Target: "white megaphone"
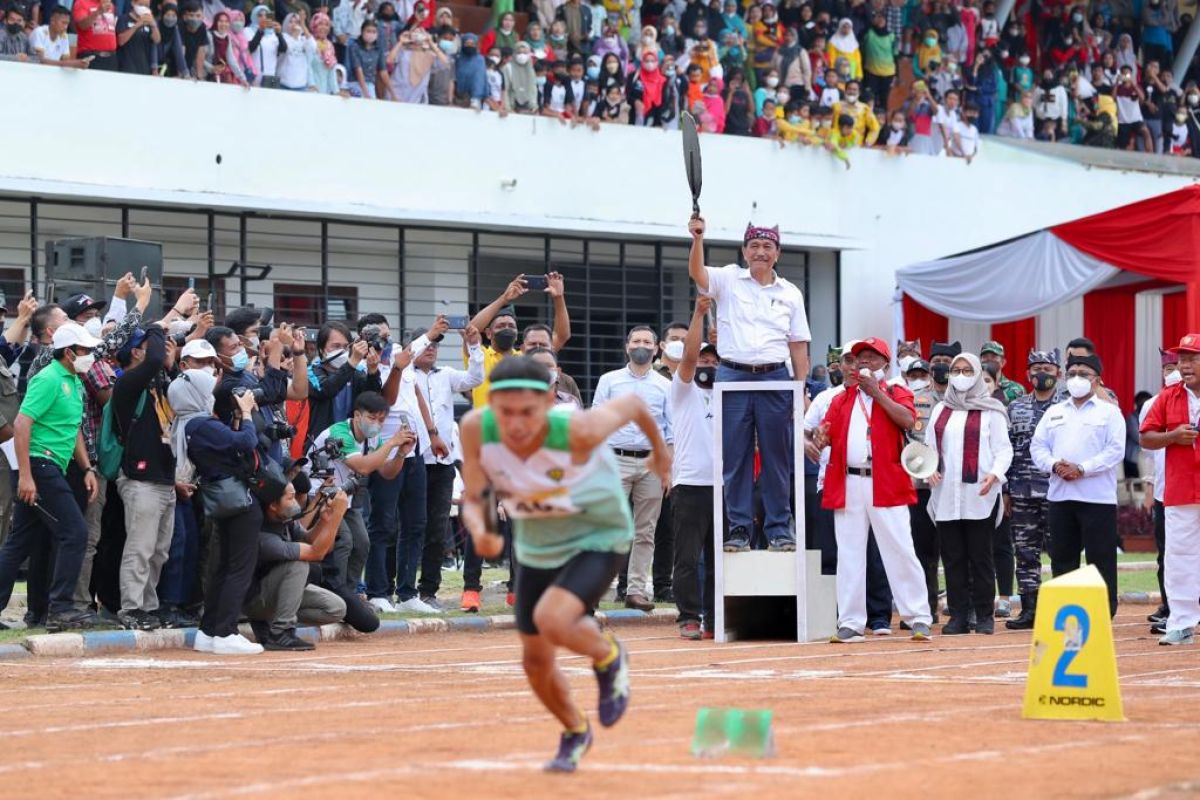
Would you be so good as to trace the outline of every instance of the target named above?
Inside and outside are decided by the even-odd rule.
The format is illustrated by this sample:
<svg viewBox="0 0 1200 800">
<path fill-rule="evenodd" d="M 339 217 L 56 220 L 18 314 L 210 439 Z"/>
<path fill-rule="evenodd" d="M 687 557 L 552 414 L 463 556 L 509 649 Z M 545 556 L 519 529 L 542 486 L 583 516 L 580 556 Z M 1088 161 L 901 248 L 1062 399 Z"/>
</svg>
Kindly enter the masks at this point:
<svg viewBox="0 0 1200 800">
<path fill-rule="evenodd" d="M 903 470 L 913 478 L 919 480 L 926 480 L 936 472 L 938 464 L 938 455 L 933 448 L 921 442 L 911 441 L 902 451 L 900 457 Z"/>
</svg>

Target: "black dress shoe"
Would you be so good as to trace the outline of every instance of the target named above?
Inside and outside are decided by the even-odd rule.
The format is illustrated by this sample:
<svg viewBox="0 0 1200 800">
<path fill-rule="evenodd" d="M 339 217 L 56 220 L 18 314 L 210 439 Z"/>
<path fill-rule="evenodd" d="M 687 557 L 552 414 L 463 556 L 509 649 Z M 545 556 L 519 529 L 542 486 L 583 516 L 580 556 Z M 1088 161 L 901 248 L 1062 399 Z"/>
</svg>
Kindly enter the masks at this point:
<svg viewBox="0 0 1200 800">
<path fill-rule="evenodd" d="M 1164 635 L 1166 632 L 1167 620 L 1162 620 L 1151 625 L 1150 632 L 1156 635 Z"/>
<path fill-rule="evenodd" d="M 265 651 L 290 651 L 294 652 L 311 651 L 315 649 L 314 645 L 296 636 L 293 629 L 280 634 L 268 636 L 262 644 Z"/>
<path fill-rule="evenodd" d="M 967 618 L 952 618 L 942 628 L 942 635 L 961 635 L 968 634 L 970 630 Z"/>
<path fill-rule="evenodd" d="M 990 635 L 994 634 L 994 618 L 979 616 L 975 629 L 975 633 L 979 634 Z"/>
</svg>

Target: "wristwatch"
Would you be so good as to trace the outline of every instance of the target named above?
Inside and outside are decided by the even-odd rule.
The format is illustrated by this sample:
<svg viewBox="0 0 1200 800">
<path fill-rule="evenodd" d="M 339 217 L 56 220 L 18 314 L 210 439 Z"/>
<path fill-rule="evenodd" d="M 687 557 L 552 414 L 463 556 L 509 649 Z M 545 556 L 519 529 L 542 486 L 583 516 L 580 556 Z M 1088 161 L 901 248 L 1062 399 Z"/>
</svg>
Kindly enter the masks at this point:
<svg viewBox="0 0 1200 800">
<path fill-rule="evenodd" d="M 427 429 L 428 436 L 434 437 L 439 435 L 439 431 L 436 427 L 432 427 Z"/>
</svg>

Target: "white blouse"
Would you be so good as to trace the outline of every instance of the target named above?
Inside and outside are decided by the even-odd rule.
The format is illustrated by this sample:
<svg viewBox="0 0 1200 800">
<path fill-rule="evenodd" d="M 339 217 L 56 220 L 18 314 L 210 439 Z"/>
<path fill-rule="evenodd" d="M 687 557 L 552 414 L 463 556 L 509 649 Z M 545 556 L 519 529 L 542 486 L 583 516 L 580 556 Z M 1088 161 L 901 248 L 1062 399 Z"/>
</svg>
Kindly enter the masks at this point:
<svg viewBox="0 0 1200 800">
<path fill-rule="evenodd" d="M 990 410 L 982 412 L 979 447 L 979 469 L 976 483 L 968 484 L 962 481 L 964 434 L 968 411 L 952 410 L 943 432 L 941 473 L 943 478 L 939 485 L 932 488 L 929 512 L 935 521 L 976 520 L 989 517 L 993 512 L 1013 456 L 1006 415 L 998 411 Z M 938 447 L 936 424 L 946 406 L 939 402 L 933 410 L 925 430 L 925 442 L 936 451 Z M 989 474 L 996 476 L 999 480 L 985 496 L 978 495 L 984 479 Z"/>
</svg>

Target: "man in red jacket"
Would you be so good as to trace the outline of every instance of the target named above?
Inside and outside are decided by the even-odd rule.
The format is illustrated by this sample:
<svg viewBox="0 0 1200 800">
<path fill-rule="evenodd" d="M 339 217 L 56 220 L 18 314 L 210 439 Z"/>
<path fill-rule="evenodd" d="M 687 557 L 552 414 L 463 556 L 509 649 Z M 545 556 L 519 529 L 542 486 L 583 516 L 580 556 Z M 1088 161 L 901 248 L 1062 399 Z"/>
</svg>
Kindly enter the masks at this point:
<svg viewBox="0 0 1200 800">
<path fill-rule="evenodd" d="M 837 576 L 839 630 L 830 641 L 837 643 L 861 642 L 866 622 L 866 560 L 868 532 L 873 531 L 902 620 L 911 626 L 913 640 L 929 640 L 931 618 L 923 571 L 913 549 L 908 506 L 917 501 L 912 481 L 901 465 L 900 455 L 905 443 L 905 434 L 916 421 L 913 394 L 904 386 L 888 386 L 886 379 L 891 353 L 885 341 L 874 337 L 857 342 L 852 349 L 859 371 L 845 374 L 845 392 L 834 398 L 817 433 L 818 447 L 831 446 L 822 502 L 825 508 L 833 510 L 838 551 Z"/>
<path fill-rule="evenodd" d="M 1141 426 L 1141 446 L 1149 451 L 1166 447 L 1164 503 L 1166 542 L 1164 557 L 1165 600 L 1170 610 L 1165 634 L 1158 642 L 1163 645 L 1193 644 L 1193 629 L 1200 621 L 1200 518 L 1200 451 L 1197 447 L 1197 428 L 1200 423 L 1200 334 L 1185 335 L 1177 347 L 1169 351 L 1179 355 L 1179 371 L 1183 378 L 1181 382 L 1167 387 L 1158 395 Z"/>
</svg>

